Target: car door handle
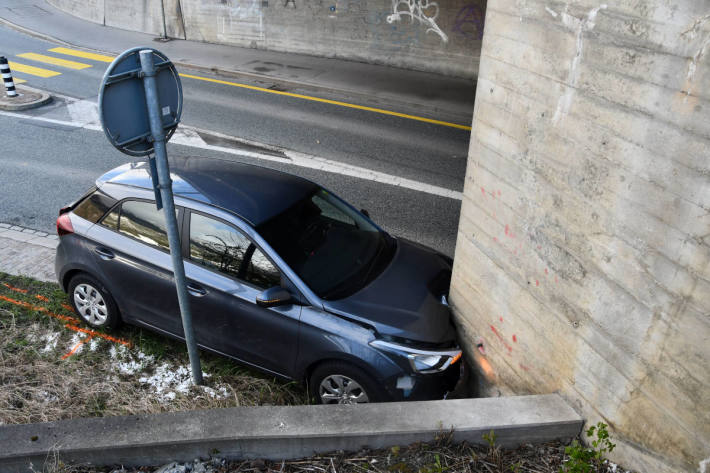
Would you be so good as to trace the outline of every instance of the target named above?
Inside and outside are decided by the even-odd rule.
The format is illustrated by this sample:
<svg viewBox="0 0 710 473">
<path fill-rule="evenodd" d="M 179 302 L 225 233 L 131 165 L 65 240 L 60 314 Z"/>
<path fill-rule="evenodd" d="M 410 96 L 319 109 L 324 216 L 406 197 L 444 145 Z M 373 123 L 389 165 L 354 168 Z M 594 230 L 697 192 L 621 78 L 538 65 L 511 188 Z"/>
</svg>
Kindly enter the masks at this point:
<svg viewBox="0 0 710 473">
<path fill-rule="evenodd" d="M 107 260 L 113 259 L 116 255 L 111 251 L 105 248 L 96 248 L 95 251 L 102 259 Z"/>
<path fill-rule="evenodd" d="M 187 285 L 187 289 L 190 294 L 196 297 L 202 297 L 206 295 L 207 294 L 207 290 L 206 290 L 202 287 L 196 284 L 190 283 L 188 284 Z"/>
</svg>

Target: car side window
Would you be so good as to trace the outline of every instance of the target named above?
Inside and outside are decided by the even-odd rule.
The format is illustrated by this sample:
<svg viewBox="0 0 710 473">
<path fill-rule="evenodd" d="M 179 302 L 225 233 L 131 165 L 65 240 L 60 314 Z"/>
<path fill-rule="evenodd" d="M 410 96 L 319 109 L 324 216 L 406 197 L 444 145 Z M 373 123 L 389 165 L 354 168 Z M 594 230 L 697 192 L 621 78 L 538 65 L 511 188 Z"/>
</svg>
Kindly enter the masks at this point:
<svg viewBox="0 0 710 473">
<path fill-rule="evenodd" d="M 120 233 L 125 234 L 145 243 L 150 244 L 169 251 L 169 246 L 164 217 L 156 208 L 154 202 L 134 201 L 126 201 L 121 206 L 118 228 Z"/>
<path fill-rule="evenodd" d="M 280 284 L 280 272 L 246 236 L 226 223 L 192 212 L 190 219 L 190 259 L 194 262 L 232 277 L 244 280 L 258 287 L 266 289 Z"/>
<path fill-rule="evenodd" d="M 265 289 L 281 285 L 281 276 L 280 272 L 252 242 L 253 252 L 249 261 L 245 279 L 256 286 Z"/>
<path fill-rule="evenodd" d="M 121 205 L 117 206 L 106 215 L 100 223 L 104 226 L 113 230 L 118 231 L 119 229 L 119 218 Z"/>
<path fill-rule="evenodd" d="M 96 190 L 88 197 L 81 202 L 74 208 L 73 213 L 93 223 L 96 223 L 116 201 L 112 198 L 100 191 Z"/>
</svg>

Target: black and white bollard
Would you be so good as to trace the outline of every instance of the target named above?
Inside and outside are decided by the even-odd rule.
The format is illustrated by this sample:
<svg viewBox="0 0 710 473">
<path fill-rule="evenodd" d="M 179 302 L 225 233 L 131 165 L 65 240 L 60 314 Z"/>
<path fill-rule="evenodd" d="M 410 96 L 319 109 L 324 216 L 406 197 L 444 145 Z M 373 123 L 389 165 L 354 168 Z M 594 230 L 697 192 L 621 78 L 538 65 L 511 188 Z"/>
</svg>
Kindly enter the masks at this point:
<svg viewBox="0 0 710 473">
<path fill-rule="evenodd" d="M 4 56 L 0 56 L 0 70 L 7 93 L 7 97 L 15 97 L 18 95 L 13 81 L 9 65 L 7 60 Z"/>
</svg>

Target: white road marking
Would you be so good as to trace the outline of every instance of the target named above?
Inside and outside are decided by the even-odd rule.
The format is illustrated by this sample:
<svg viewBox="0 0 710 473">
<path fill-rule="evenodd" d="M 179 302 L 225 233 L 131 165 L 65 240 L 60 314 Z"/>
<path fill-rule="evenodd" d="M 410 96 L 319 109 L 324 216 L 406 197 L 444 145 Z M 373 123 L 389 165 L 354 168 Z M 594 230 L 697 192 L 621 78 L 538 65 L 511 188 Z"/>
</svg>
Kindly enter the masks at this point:
<svg viewBox="0 0 710 473">
<path fill-rule="evenodd" d="M 199 129 L 181 124 L 172 137 L 171 142 L 175 144 L 202 149 L 215 151 L 262 160 L 286 164 L 333 173 L 400 187 L 456 200 L 462 200 L 462 192 L 369 169 L 316 156 L 250 141 L 214 132 Z M 0 116 L 13 117 L 28 120 L 39 121 L 95 131 L 103 131 L 98 114 L 97 105 L 89 100 L 79 100 L 56 94 L 67 101 L 66 107 L 72 120 L 62 120 L 13 112 L 0 111 Z M 198 133 L 206 134 L 244 144 L 279 152 L 286 157 L 282 157 L 257 152 L 207 144 Z"/>
</svg>

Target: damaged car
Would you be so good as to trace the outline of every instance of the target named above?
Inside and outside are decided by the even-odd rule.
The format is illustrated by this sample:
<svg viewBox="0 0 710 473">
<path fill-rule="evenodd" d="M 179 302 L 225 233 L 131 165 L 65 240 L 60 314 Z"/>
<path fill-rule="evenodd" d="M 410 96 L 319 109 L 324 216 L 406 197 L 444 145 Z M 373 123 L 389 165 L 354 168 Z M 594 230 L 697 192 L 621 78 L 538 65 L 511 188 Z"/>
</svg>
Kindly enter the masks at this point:
<svg viewBox="0 0 710 473">
<path fill-rule="evenodd" d="M 451 259 L 427 247 L 388 234 L 362 212 L 314 182 L 283 172 L 238 162 L 200 157 L 169 160 L 195 336 L 199 347 L 280 377 L 303 381 L 313 399 L 321 403 L 353 403 L 440 399 L 453 389 L 461 373 L 461 354 L 447 301 L 452 263 Z M 125 322 L 182 340 L 183 330 L 174 279 L 163 210 L 157 211 L 149 164 L 142 162 L 124 164 L 98 178 L 95 187 L 73 204 L 62 209 L 56 224 L 59 237 L 56 258 L 56 275 L 77 313 L 91 326 L 107 330 Z"/>
</svg>

